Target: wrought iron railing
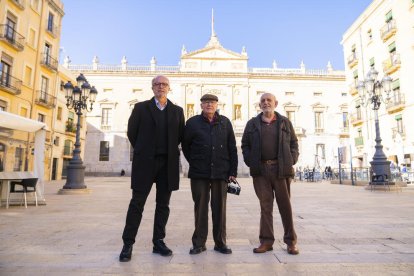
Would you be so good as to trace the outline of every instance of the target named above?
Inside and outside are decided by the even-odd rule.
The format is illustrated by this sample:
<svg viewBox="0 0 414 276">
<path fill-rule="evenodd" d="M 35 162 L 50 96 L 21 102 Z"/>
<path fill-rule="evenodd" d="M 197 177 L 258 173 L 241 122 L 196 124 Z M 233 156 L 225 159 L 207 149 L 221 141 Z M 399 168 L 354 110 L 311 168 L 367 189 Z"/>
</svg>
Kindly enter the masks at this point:
<svg viewBox="0 0 414 276">
<path fill-rule="evenodd" d="M 21 93 L 21 89 L 22 81 L 12 76 L 11 75 L 0 71 L 0 88 L 4 88 L 2 89 L 12 94 L 17 95 Z"/>
<path fill-rule="evenodd" d="M 43 54 L 42 52 L 42 57 L 41 64 L 42 64 L 55 71 L 57 71 L 58 67 L 58 60 L 52 57 L 49 53 L 45 52 Z"/>
<path fill-rule="evenodd" d="M 15 48 L 21 51 L 22 50 L 24 49 L 24 44 L 25 40 L 24 36 L 23 36 L 16 31 L 15 30 L 12 26 L 5 24 L 1 24 L 0 27 L 0 39 L 7 41 L 10 44 Z"/>
</svg>

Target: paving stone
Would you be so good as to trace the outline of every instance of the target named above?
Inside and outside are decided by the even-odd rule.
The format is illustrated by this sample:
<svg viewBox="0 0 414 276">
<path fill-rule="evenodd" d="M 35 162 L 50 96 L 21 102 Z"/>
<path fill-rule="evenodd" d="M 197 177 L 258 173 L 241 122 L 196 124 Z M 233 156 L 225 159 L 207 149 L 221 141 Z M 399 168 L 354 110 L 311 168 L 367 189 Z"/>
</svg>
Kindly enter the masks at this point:
<svg viewBox="0 0 414 276">
<path fill-rule="evenodd" d="M 211 212 L 209 215 L 209 235 L 206 245 L 208 250 L 198 255 L 188 255 L 194 228 L 192 198 L 188 179 L 181 179 L 181 189 L 172 194 L 166 243 L 174 252 L 173 256 L 165 257 L 152 253 L 152 233 L 155 204 L 155 188 L 149 195 L 134 248 L 132 261 L 121 264 L 118 259 L 122 244 L 121 236 L 131 193 L 128 177 L 86 178 L 86 183 L 92 193 L 79 195 L 57 195 L 58 190 L 64 185 L 64 181 L 53 181 L 45 183 L 46 205 L 37 207 L 12 206 L 8 209 L 0 208 L 0 275 L 204 275 L 414 275 L 414 189 L 402 188 L 402 191 L 370 191 L 358 186 L 334 185 L 327 182 L 312 183 L 296 182 L 292 183 L 292 203 L 300 253 L 296 256 L 288 255 L 283 240 L 283 230 L 276 203 L 274 207 L 274 225 L 275 239 L 274 250 L 263 254 L 255 254 L 251 251 L 259 244 L 260 206 L 249 178 L 241 179 L 242 192 L 239 196 L 229 195 L 227 205 L 227 242 L 234 252 L 230 255 L 223 255 L 213 250 L 214 244 L 212 237 Z"/>
</svg>

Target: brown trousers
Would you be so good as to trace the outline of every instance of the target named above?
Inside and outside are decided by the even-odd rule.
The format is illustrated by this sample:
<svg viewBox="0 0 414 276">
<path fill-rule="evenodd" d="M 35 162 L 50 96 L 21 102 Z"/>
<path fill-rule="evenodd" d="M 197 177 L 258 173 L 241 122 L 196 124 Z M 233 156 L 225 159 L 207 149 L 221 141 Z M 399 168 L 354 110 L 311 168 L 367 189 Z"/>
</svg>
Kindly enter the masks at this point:
<svg viewBox="0 0 414 276">
<path fill-rule="evenodd" d="M 194 203 L 195 229 L 192 238 L 192 242 L 194 247 L 204 246 L 206 242 L 208 233 L 208 204 L 210 200 L 210 190 L 211 192 L 211 210 L 212 214 L 213 236 L 215 244 L 219 247 L 226 245 L 226 210 L 227 188 L 227 183 L 223 180 L 197 179 L 191 179 L 191 186 L 192 196 Z"/>
<path fill-rule="evenodd" d="M 294 228 L 292 210 L 290 200 L 290 185 L 291 179 L 287 178 L 277 178 L 277 164 L 262 164 L 262 175 L 253 177 L 253 182 L 255 191 L 260 203 L 261 208 L 260 227 L 260 233 L 259 235 L 260 243 L 272 245 L 275 242 L 273 226 L 273 203 L 275 197 L 276 200 L 284 229 L 284 235 L 283 240 L 288 245 L 295 245 L 297 241 L 297 237 Z"/>
</svg>

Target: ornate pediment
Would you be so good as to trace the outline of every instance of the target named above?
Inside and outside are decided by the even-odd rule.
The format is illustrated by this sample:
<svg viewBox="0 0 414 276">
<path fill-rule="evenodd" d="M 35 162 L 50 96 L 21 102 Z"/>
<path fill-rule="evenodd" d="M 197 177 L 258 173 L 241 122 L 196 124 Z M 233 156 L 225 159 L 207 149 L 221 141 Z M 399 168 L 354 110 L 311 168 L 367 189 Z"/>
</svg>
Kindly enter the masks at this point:
<svg viewBox="0 0 414 276">
<path fill-rule="evenodd" d="M 224 48 L 223 47 L 211 46 L 212 47 L 208 47 L 204 48 L 185 54 L 181 57 L 182 61 L 184 59 L 209 59 L 213 60 L 218 59 L 229 59 L 248 60 L 247 56 L 240 54 Z"/>
</svg>

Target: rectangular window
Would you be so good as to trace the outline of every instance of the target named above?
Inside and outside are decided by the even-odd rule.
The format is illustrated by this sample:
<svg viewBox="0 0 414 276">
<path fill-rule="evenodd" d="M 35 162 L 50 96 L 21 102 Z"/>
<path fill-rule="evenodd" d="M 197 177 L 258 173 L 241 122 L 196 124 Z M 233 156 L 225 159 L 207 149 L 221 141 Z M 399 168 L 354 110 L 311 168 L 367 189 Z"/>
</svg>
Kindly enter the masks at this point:
<svg viewBox="0 0 414 276">
<path fill-rule="evenodd" d="M 20 116 L 25 117 L 27 117 L 28 111 L 28 109 L 24 107 L 21 107 L 20 112 Z"/>
<path fill-rule="evenodd" d="M 46 116 L 43 114 L 39 113 L 38 116 L 38 120 L 39 122 L 43 122 L 44 124 Z"/>
<path fill-rule="evenodd" d="M 294 96 L 294 92 L 290 91 L 286 91 L 285 94 L 285 96 Z"/>
<path fill-rule="evenodd" d="M 348 112 L 343 112 L 342 115 L 342 124 L 344 128 L 348 128 L 349 127 L 348 116 Z"/>
<path fill-rule="evenodd" d="M 396 52 L 396 45 L 394 41 L 393 43 L 392 43 L 388 46 L 388 50 L 390 54 L 391 53 Z"/>
<path fill-rule="evenodd" d="M 397 125 L 397 129 L 398 133 L 402 133 L 404 132 L 403 129 L 403 122 L 401 117 L 400 119 L 396 120 Z"/>
<path fill-rule="evenodd" d="M 25 66 L 25 70 L 24 81 L 27 86 L 31 86 L 32 84 L 32 68 L 28 66 Z"/>
<path fill-rule="evenodd" d="M 53 33 L 54 29 L 53 31 L 54 21 L 54 16 L 53 14 L 49 12 L 48 21 L 47 30 L 52 33 Z"/>
<path fill-rule="evenodd" d="M 17 25 L 16 27 L 17 18 L 13 15 L 9 13 L 7 14 L 6 23 L 4 37 L 8 40 L 14 43 L 15 41 L 16 35 L 16 31 Z"/>
<path fill-rule="evenodd" d="M 34 29 L 30 28 L 28 38 L 28 43 L 32 48 L 36 48 L 36 31 Z"/>
<path fill-rule="evenodd" d="M 13 60 L 9 56 L 4 53 L 2 53 L 1 61 L 0 66 L 0 84 L 4 86 L 8 87 L 12 85 L 11 80 L 12 62 Z"/>
<path fill-rule="evenodd" d="M 2 100 L 0 100 L 0 110 L 3 111 L 7 111 L 7 102 Z"/>
<path fill-rule="evenodd" d="M 321 92 L 315 92 L 312 94 L 316 97 L 320 97 L 324 94 Z"/>
<path fill-rule="evenodd" d="M 348 93 L 346 92 L 342 92 L 341 95 L 343 97 L 347 97 L 348 95 Z"/>
<path fill-rule="evenodd" d="M 316 112 L 314 113 L 315 125 L 315 131 L 316 133 L 321 132 L 323 132 L 323 112 Z"/>
<path fill-rule="evenodd" d="M 21 171 L 22 167 L 23 159 L 23 149 L 21 147 L 17 147 L 15 150 L 15 155 L 13 171 Z"/>
<path fill-rule="evenodd" d="M 373 56 L 369 61 L 370 67 L 374 68 L 375 66 L 375 59 Z"/>
<path fill-rule="evenodd" d="M 109 141 L 100 141 L 100 148 L 99 161 L 109 161 Z"/>
<path fill-rule="evenodd" d="M 286 114 L 287 118 L 291 121 L 294 126 L 295 126 L 295 111 L 286 111 Z"/>
<path fill-rule="evenodd" d="M 362 137 L 362 130 L 363 129 L 359 128 L 357 130 L 358 134 L 357 132 L 357 137 Z"/>
<path fill-rule="evenodd" d="M 388 22 L 392 20 L 393 18 L 392 10 L 390 10 L 385 16 L 385 22 Z"/>
<path fill-rule="evenodd" d="M 101 127 L 111 126 L 112 124 L 112 109 L 110 108 L 103 108 L 102 110 L 101 123 Z"/>
<path fill-rule="evenodd" d="M 57 112 L 57 120 L 61 121 L 62 119 L 62 107 L 58 107 Z"/>
<path fill-rule="evenodd" d="M 54 144 L 55 146 L 59 146 L 60 142 L 60 137 L 58 136 L 56 136 L 54 140 Z"/>
</svg>

